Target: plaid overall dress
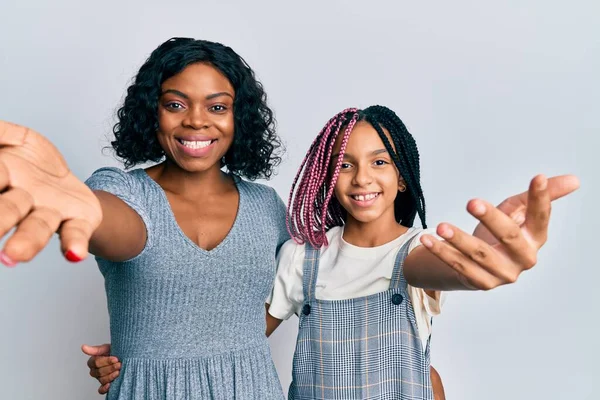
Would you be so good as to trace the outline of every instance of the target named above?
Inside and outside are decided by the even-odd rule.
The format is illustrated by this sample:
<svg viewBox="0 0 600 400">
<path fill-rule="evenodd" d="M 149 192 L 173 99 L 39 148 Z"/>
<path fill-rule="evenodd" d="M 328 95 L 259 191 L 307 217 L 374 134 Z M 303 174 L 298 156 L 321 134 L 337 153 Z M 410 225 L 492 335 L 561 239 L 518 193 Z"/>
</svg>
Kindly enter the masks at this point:
<svg viewBox="0 0 600 400">
<path fill-rule="evenodd" d="M 307 243 L 303 268 L 303 289 L 305 301 L 299 320 L 299 332 L 293 361 L 292 382 L 289 391 L 289 400 L 338 399 L 419 399 L 434 400 L 430 377 L 429 339 L 424 352 L 418 332 L 413 308 L 402 269 L 412 237 L 400 249 L 396 257 L 389 290 L 364 297 L 342 300 L 320 300 L 315 298 L 315 286 L 318 274 L 320 251 Z"/>
</svg>

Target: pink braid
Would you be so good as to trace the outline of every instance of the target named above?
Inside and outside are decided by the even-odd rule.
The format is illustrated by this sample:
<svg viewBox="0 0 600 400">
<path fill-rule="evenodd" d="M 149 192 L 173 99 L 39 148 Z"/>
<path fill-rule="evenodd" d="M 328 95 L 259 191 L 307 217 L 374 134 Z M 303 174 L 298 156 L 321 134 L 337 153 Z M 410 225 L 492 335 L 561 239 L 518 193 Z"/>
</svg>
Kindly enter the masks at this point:
<svg viewBox="0 0 600 400">
<path fill-rule="evenodd" d="M 351 120 L 348 124 L 343 136 L 341 146 L 336 165 L 329 187 L 325 201 L 323 205 L 322 212 L 321 221 L 325 221 L 330 201 L 339 175 L 339 171 L 343 162 L 343 158 L 350 135 L 358 118 L 358 113 L 354 113 Z M 326 231 L 326 224 L 323 224 L 321 233 L 324 241 L 324 244 L 327 245 L 327 240 L 325 235 Z M 328 152 L 327 160 L 331 160 L 331 155 L 333 148 L 333 143 Z M 326 175 L 322 178 L 326 179 Z"/>
<path fill-rule="evenodd" d="M 288 214 L 286 220 L 289 233 L 298 243 L 303 243 L 306 238 L 302 236 L 298 228 L 304 225 L 302 217 L 302 205 L 303 197 L 299 195 L 293 196 L 295 187 L 297 182 L 302 175 L 303 168 L 305 172 L 310 175 L 310 170 L 312 165 L 312 161 L 310 157 L 319 146 L 321 137 L 323 135 L 328 136 L 332 127 L 339 116 L 334 116 L 313 142 L 307 154 L 304 159 L 298 172 L 293 182 L 288 203 Z M 297 193 L 307 193 L 309 183 L 309 179 L 302 179 Z"/>
<path fill-rule="evenodd" d="M 327 244 L 326 231 L 334 226 L 343 225 L 342 213 L 339 207 L 330 207 L 330 203 L 337 180 L 350 134 L 358 118 L 358 108 L 349 108 L 331 118 L 312 143 L 303 161 L 293 182 L 288 203 L 288 214 L 286 220 L 288 231 L 297 243 L 301 244 L 308 242 L 317 248 Z M 351 116 L 343 135 L 340 152 L 329 187 L 326 183 L 332 151 L 338 135 L 350 116 Z"/>
</svg>

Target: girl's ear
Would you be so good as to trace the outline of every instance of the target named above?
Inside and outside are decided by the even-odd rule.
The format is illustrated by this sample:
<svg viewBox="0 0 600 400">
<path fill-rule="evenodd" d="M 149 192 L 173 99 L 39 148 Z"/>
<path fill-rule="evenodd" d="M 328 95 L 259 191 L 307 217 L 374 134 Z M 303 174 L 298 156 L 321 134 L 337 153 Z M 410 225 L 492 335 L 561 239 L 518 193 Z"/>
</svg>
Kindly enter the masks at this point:
<svg viewBox="0 0 600 400">
<path fill-rule="evenodd" d="M 405 192 L 407 188 L 407 186 L 403 178 L 401 177 L 400 176 L 398 183 L 398 191 L 403 192 Z"/>
</svg>

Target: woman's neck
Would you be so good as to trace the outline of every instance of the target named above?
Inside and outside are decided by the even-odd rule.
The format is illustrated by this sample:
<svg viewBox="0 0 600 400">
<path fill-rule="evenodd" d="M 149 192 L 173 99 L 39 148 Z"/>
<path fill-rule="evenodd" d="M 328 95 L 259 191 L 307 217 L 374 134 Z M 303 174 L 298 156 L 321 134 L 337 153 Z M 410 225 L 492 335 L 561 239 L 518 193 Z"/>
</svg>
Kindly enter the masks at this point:
<svg viewBox="0 0 600 400">
<path fill-rule="evenodd" d="M 171 161 L 167 160 L 160 164 L 151 167 L 145 170 L 149 176 L 159 184 L 165 191 L 188 198 L 198 198 L 210 194 L 216 194 L 225 191 L 230 190 L 234 183 L 232 178 L 226 174 L 222 172 L 218 165 L 216 165 L 207 170 L 190 172 L 183 169 Z"/>
</svg>

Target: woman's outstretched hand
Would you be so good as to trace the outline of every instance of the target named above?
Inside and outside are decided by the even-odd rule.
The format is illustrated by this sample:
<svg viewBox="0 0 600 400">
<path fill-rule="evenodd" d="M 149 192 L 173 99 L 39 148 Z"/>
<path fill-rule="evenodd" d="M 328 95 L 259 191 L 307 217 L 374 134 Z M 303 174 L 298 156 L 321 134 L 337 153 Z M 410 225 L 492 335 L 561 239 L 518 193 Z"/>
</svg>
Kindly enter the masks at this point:
<svg viewBox="0 0 600 400">
<path fill-rule="evenodd" d="M 573 175 L 558 176 L 548 179 L 542 175 L 538 175 L 531 182 L 528 191 L 508 198 L 497 207 L 483 200 L 471 200 L 467 206 L 467 211 L 481 222 L 472 235 L 462 231 L 455 226 L 447 223 L 438 224 L 437 232 L 445 241 L 441 241 L 430 235 L 423 235 L 421 242 L 436 256 L 455 270 L 464 286 L 470 289 L 489 290 L 501 285 L 515 282 L 522 272 L 531 268 L 536 264 L 538 251 L 546 243 L 552 201 L 571 193 L 579 187 L 579 180 Z"/>
<path fill-rule="evenodd" d="M 23 261 L 29 261 L 43 249 L 55 232 L 59 232 L 62 252 L 69 261 L 79 261 L 87 256 L 90 237 L 101 222 L 102 214 L 100 203 L 92 191 L 72 174 L 62 156 L 53 144 L 44 137 L 30 129 L 0 120 L 0 237 L 4 236 L 13 228 L 17 228 L 0 252 L 0 261 L 9 267 Z"/>
</svg>

